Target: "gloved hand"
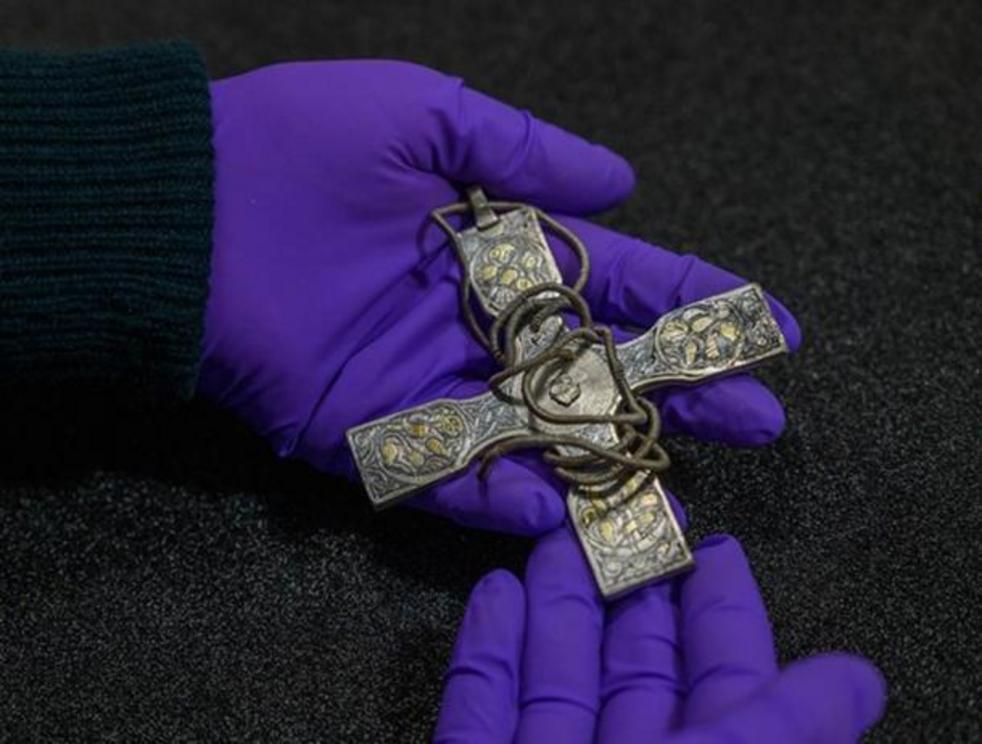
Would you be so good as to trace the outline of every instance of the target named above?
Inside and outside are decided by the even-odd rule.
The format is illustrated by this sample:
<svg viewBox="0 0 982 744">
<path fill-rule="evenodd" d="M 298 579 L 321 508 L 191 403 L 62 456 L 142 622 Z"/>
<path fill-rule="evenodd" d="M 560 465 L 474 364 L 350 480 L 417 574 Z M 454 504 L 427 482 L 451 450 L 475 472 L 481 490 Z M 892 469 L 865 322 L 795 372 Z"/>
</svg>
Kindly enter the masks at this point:
<svg viewBox="0 0 982 744">
<path fill-rule="evenodd" d="M 860 657 L 842 654 L 819 654 L 778 669 L 767 613 L 740 544 L 728 535 L 709 538 L 696 551 L 697 568 L 682 579 L 643 589 L 605 608 L 598 597 L 581 552 L 565 527 L 542 538 L 529 558 L 524 585 L 506 571 L 492 572 L 475 587 L 457 638 L 434 739 L 441 744 L 494 744 L 512 742 L 544 742 L 616 744 L 702 744 L 730 742 L 761 744 L 835 744 L 854 741 L 882 715 L 886 685 L 876 668 Z"/>
<path fill-rule="evenodd" d="M 284 457 L 298 457 L 327 472 L 356 477 L 344 432 L 353 425 L 439 397 L 467 397 L 484 391 L 494 363 L 465 326 L 458 305 L 459 266 L 442 233 L 427 220 L 431 209 L 459 200 L 461 184 L 481 183 L 492 197 L 527 201 L 569 217 L 562 220 L 584 240 L 595 264 L 586 294 L 599 321 L 645 327 L 674 306 L 735 287 L 744 281 L 691 257 L 681 257 L 576 218 L 623 201 L 634 185 L 632 170 L 621 157 L 465 87 L 458 80 L 412 64 L 376 61 L 282 64 L 212 84 L 216 163 L 214 252 L 198 392 L 239 415 Z M 564 487 L 532 453 L 502 459 L 480 483 L 474 469 L 417 497 L 414 503 L 466 524 L 533 535 L 556 527 L 564 518 Z M 775 438 L 783 427 L 782 407 L 760 383 L 743 376 L 667 395 L 663 402 L 664 429 L 734 444 L 760 444 Z M 797 326 L 785 309 L 773 306 L 792 348 L 800 341 Z"/>
</svg>

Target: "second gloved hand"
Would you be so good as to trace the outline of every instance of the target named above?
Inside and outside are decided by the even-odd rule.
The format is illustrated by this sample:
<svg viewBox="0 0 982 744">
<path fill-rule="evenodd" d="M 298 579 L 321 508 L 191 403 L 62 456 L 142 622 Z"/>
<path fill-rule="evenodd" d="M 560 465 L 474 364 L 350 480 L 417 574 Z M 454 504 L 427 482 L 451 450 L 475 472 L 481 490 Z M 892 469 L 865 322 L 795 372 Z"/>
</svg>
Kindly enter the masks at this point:
<svg viewBox="0 0 982 744">
<path fill-rule="evenodd" d="M 541 539 L 529 559 L 524 584 L 503 570 L 488 575 L 475 587 L 454 648 L 435 737 L 437 744 L 496 744 L 558 742 L 565 744 L 850 744 L 879 719 L 884 706 L 884 683 L 879 673 L 866 659 L 844 654 L 816 655 L 779 669 L 765 607 L 741 547 L 731 536 L 711 537 L 696 549 L 697 568 L 681 579 L 642 589 L 606 607 L 601 603 L 580 550 L 565 527 Z"/>
</svg>

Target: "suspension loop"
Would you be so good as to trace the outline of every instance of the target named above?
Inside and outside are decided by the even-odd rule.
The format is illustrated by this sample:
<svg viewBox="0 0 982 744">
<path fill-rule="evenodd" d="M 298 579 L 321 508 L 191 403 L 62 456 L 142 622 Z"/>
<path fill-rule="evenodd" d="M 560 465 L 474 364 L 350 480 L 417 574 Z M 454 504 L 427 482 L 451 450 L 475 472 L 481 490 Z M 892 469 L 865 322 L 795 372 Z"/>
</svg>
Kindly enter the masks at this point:
<svg viewBox="0 0 982 744">
<path fill-rule="evenodd" d="M 542 283 L 519 292 L 485 328 L 474 313 L 466 260 L 455 230 L 446 217 L 472 213 L 477 229 L 484 230 L 498 223 L 498 212 L 527 207 L 517 202 L 488 201 L 478 186 L 468 189 L 468 200 L 435 210 L 430 216 L 451 240 L 465 275 L 459 285 L 460 306 L 469 329 L 502 368 L 490 377 L 489 386 L 504 400 L 525 406 L 536 418 L 553 425 L 611 425 L 616 433 L 616 442 L 603 447 L 581 435 L 540 432 L 516 435 L 491 445 L 482 455 L 479 477 L 484 478 L 498 458 L 522 449 L 544 449 L 543 459 L 555 467 L 556 474 L 571 485 L 595 487 L 621 484 L 641 469 L 660 473 L 670 465 L 668 455 L 658 442 L 661 431 L 660 413 L 650 401 L 633 393 L 617 355 L 611 329 L 594 323 L 589 306 L 581 293 L 589 276 L 590 262 L 585 246 L 575 234 L 541 210 L 532 208 L 537 218 L 571 247 L 579 261 L 579 271 L 574 284 Z M 614 412 L 566 414 L 544 408 L 531 387 L 536 376 L 571 363 L 585 344 L 602 347 L 604 358 L 621 400 Z M 561 321 L 560 329 L 547 346 L 524 358 L 520 340 L 526 328 L 534 335 L 553 317 Z M 520 376 L 519 397 L 508 392 L 506 383 Z M 563 314 L 574 316 L 578 324 L 570 329 Z M 559 448 L 577 452 L 568 455 Z"/>
</svg>

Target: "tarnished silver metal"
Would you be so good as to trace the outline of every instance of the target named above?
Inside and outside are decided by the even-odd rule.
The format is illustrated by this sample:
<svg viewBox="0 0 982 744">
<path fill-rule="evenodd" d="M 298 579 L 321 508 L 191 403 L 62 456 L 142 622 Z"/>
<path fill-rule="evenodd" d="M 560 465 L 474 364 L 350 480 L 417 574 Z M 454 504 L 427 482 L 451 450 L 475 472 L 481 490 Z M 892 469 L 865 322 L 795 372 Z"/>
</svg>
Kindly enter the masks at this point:
<svg viewBox="0 0 982 744">
<path fill-rule="evenodd" d="M 491 391 L 470 399 L 440 399 L 354 427 L 348 431 L 349 443 L 370 499 L 376 507 L 390 506 L 405 496 L 460 471 L 491 444 L 518 433 L 562 429 L 603 445 L 615 440 L 613 426 L 592 424 L 555 424 L 541 421 L 517 401 L 504 399 Z M 663 384 L 689 384 L 744 370 L 786 350 L 786 343 L 767 306 L 762 290 L 754 283 L 668 312 L 645 334 L 618 347 L 618 356 L 633 389 L 646 389 Z M 584 346 L 563 375 L 536 387 L 542 407 L 571 413 L 612 412 L 619 402 L 618 394 L 598 346 Z"/>
<path fill-rule="evenodd" d="M 535 212 L 531 208 L 522 206 L 499 216 L 484 230 L 476 226 L 459 234 L 458 253 L 467 271 L 467 275 L 483 309 L 491 316 L 498 315 L 519 292 L 539 284 L 562 282 L 562 278 Z"/>
<path fill-rule="evenodd" d="M 351 428 L 346 435 L 370 500 L 376 508 L 386 507 L 463 469 L 495 443 L 517 435 L 541 432 L 572 434 L 607 448 L 618 441 L 613 424 L 546 422 L 521 403 L 521 377 L 515 377 L 499 392 L 492 391 L 467 400 L 440 399 Z M 750 284 L 676 309 L 662 316 L 646 333 L 616 348 L 630 388 L 638 391 L 665 384 L 690 384 L 745 370 L 788 349 L 759 285 Z M 570 487 L 567 498 L 570 517 L 603 595 L 608 598 L 687 568 L 693 559 L 656 475 L 643 470 L 619 485 Z M 455 242 L 468 280 L 485 312 L 497 315 L 519 292 L 539 284 L 561 282 L 560 274 L 534 209 L 520 205 L 491 219 L 482 193 L 471 191 L 468 198 L 481 223 L 457 234 Z M 622 399 L 600 345 L 582 342 L 575 350 L 575 358 L 554 375 L 545 369 L 529 370 L 535 402 L 551 414 L 611 414 Z M 525 330 L 519 338 L 523 357 L 532 356 L 563 328 L 560 320 L 554 316 L 535 334 Z M 578 454 L 575 447 L 559 446 L 564 454 Z"/>
<path fill-rule="evenodd" d="M 491 208 L 488 200 L 482 189 L 478 186 L 471 186 L 467 191 L 468 200 L 472 211 L 474 215 L 475 225 L 479 230 L 485 230 L 496 224 L 499 218 L 497 214 Z"/>
<path fill-rule="evenodd" d="M 608 599 L 618 597 L 653 581 L 670 577 L 691 567 L 694 559 L 656 474 L 643 471 L 636 474 L 622 486 L 611 491 L 576 487 L 568 490 L 567 505 L 571 522 L 581 544 L 601 593 Z"/>
</svg>

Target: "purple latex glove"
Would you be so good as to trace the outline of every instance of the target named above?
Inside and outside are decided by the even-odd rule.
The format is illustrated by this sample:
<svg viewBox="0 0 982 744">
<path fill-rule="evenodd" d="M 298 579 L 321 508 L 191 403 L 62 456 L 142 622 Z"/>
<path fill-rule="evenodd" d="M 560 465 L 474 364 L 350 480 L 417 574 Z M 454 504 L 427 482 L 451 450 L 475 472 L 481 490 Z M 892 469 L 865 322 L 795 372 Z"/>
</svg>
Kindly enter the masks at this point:
<svg viewBox="0 0 982 744">
<path fill-rule="evenodd" d="M 434 741 L 444 744 L 487 744 L 559 742 L 566 744 L 697 744 L 745 742 L 749 744 L 836 744 L 855 741 L 881 717 L 885 702 L 885 683 L 876 668 L 863 658 L 844 654 L 819 654 L 778 669 L 766 610 L 740 544 L 728 535 L 709 538 L 696 550 L 697 566 L 686 578 L 644 589 L 604 608 L 597 595 L 581 551 L 565 527 L 542 538 L 529 558 L 524 585 L 506 571 L 491 572 L 475 587 L 459 633 L 448 675 Z"/>
<path fill-rule="evenodd" d="M 199 392 L 240 416 L 284 457 L 298 457 L 327 472 L 356 477 L 344 435 L 350 426 L 439 397 L 466 397 L 485 391 L 492 359 L 467 330 L 458 307 L 459 266 L 442 233 L 427 220 L 431 209 L 459 200 L 461 184 L 481 183 L 494 197 L 525 200 L 560 214 L 588 245 L 595 266 L 586 293 L 600 321 L 643 327 L 674 306 L 737 286 L 744 281 L 691 257 L 681 257 L 571 216 L 597 212 L 625 199 L 634 185 L 632 169 L 619 156 L 463 86 L 459 80 L 412 64 L 375 61 L 282 64 L 212 84 L 216 163 L 214 250 Z M 413 503 L 470 525 L 533 535 L 556 527 L 564 519 L 563 487 L 533 453 L 502 459 L 481 483 L 474 469 L 419 496 Z M 665 429 L 734 444 L 761 444 L 779 435 L 784 421 L 781 405 L 762 384 L 744 375 L 664 397 Z M 793 348 L 799 343 L 799 330 L 789 313 L 774 302 L 780 323 Z M 566 271 L 571 271 L 568 251 L 559 255 Z"/>
</svg>

